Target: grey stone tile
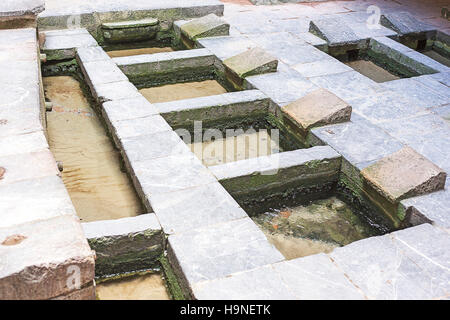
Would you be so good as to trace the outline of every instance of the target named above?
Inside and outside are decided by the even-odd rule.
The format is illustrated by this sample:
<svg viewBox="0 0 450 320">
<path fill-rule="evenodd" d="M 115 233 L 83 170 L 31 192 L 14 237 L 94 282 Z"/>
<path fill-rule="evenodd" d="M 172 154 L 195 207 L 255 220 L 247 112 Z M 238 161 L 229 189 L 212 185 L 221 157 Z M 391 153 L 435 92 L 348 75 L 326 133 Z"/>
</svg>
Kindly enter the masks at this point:
<svg viewBox="0 0 450 320">
<path fill-rule="evenodd" d="M 192 289 L 194 297 L 199 300 L 248 300 L 252 299 L 263 300 L 294 300 L 296 298 L 282 280 L 280 275 L 276 272 L 271 265 L 268 265 L 245 272 L 235 273 L 229 276 L 209 281 L 198 282 L 194 284 Z"/>
<path fill-rule="evenodd" d="M 310 256 L 299 258 L 293 260 L 281 262 L 272 266 L 297 299 L 302 300 L 347 300 L 364 299 L 364 294 L 351 283 L 342 270 L 339 269 L 326 254 L 318 254 Z"/>
<path fill-rule="evenodd" d="M 130 163 L 168 156 L 187 152 L 189 150 L 185 143 L 181 140 L 175 132 L 168 129 L 167 130 L 158 132 L 157 131 L 149 134 L 136 136 L 120 139 L 119 142 L 122 147 L 126 157 Z"/>
<path fill-rule="evenodd" d="M 40 119 L 40 115 L 38 101 L 34 104 L 28 105 L 23 106 L 19 99 L 18 103 L 22 106 L 3 106 L 0 109 L 0 137 L 4 137 L 12 135 L 29 134 L 29 133 L 38 132 L 43 130 Z M 23 95 L 25 100 L 27 100 L 27 92 Z M 30 92 L 30 96 L 34 94 Z"/>
<path fill-rule="evenodd" d="M 165 233 L 170 234 L 179 233 L 242 218 L 248 217 L 246 213 L 221 185 L 217 181 L 209 184 L 177 191 L 162 194 L 150 195 L 149 199 L 151 206 L 156 213 Z"/>
<path fill-rule="evenodd" d="M 117 121 L 112 122 L 112 126 L 114 127 L 114 133 L 116 137 L 120 140 L 143 135 L 152 135 L 160 132 L 167 131 L 171 131 L 172 129 L 164 119 L 164 118 L 159 115 L 154 115 L 147 117 Z"/>
<path fill-rule="evenodd" d="M 115 101 L 110 101 L 103 103 L 102 107 L 102 111 L 104 118 L 110 122 L 133 119 L 137 118 L 146 117 L 158 114 L 158 110 L 146 99 L 141 95 L 136 96 L 136 97 L 128 99 L 123 99 Z"/>
<path fill-rule="evenodd" d="M 45 150 L 37 152 L 16 154 L 2 157 L 0 157 L 0 167 L 5 170 L 0 181 L 0 186 L 1 186 L 20 181 L 51 176 L 55 176 L 59 175 L 59 172 L 52 154 L 49 150 Z"/>
<path fill-rule="evenodd" d="M 35 16 L 41 12 L 45 9 L 45 0 L 5 0 L 0 7 L 1 16 L 6 17 L 22 16 L 27 15 L 31 15 Z"/>
<path fill-rule="evenodd" d="M 0 212 L 2 212 L 2 218 L 0 222 L 0 228 L 4 228 L 37 220 L 42 220 L 65 215 L 70 215 L 77 216 L 69 196 L 60 177 L 53 176 L 36 179 L 21 181 L 0 186 Z"/>
<path fill-rule="evenodd" d="M 248 77 L 246 79 L 247 82 L 254 87 L 260 90 L 268 96 L 275 102 L 278 104 L 286 104 L 296 100 L 304 96 L 310 92 L 318 88 L 318 87 L 295 71 L 291 69 L 288 72 L 279 67 L 279 71 L 275 73 L 271 73 L 267 74 Z"/>
<path fill-rule="evenodd" d="M 128 81 L 121 81 L 117 82 L 95 85 L 94 87 L 94 91 L 93 93 L 98 102 L 101 103 L 109 101 L 132 98 L 141 97 L 141 95 L 133 84 Z"/>
<path fill-rule="evenodd" d="M 9 156 L 17 154 L 32 152 L 44 151 L 49 149 L 47 141 L 43 131 L 38 131 L 27 134 L 8 136 L 0 138 L 0 157 Z"/>
<path fill-rule="evenodd" d="M 353 164 L 377 160 L 402 148 L 402 144 L 375 126 L 365 125 L 357 123 L 349 122 L 347 123 L 333 125 L 312 129 L 312 133 L 320 139 L 328 144 L 340 153 L 345 158 Z"/>
<path fill-rule="evenodd" d="M 245 36 L 228 36 L 230 37 L 225 37 L 203 38 L 198 40 L 199 44 L 208 49 L 220 59 L 224 60 L 242 52 L 248 50 L 257 46 L 258 45 Z"/>
<path fill-rule="evenodd" d="M 190 152 L 185 151 L 181 154 L 141 161 L 133 162 L 132 166 L 135 177 L 133 179 L 138 181 L 138 189 L 142 190 L 143 194 L 147 197 L 151 195 L 179 190 L 215 182 L 216 180 L 206 167 L 204 167 L 198 158 Z"/>
<path fill-rule="evenodd" d="M 382 25 L 392 29 L 402 35 L 420 33 L 432 31 L 436 30 L 436 27 L 422 22 L 418 20 L 410 14 L 406 12 L 390 12 L 382 14 L 380 21 Z"/>
<path fill-rule="evenodd" d="M 283 256 L 269 243 L 263 233 L 254 223 L 249 217 L 208 227 L 169 236 L 169 260 L 174 261 L 175 257 L 180 270 L 186 280 L 188 287 L 192 287 L 193 284 L 201 281 L 210 280 L 227 276 L 234 273 L 251 269 L 284 260 Z"/>
</svg>

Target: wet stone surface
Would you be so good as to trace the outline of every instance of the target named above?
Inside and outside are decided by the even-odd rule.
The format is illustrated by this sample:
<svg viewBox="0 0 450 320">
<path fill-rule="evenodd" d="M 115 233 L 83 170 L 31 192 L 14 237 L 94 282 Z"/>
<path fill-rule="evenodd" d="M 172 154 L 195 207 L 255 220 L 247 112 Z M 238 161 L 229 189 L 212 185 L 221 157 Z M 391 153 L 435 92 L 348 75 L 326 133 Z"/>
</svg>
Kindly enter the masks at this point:
<svg viewBox="0 0 450 320">
<path fill-rule="evenodd" d="M 336 197 L 331 197 L 326 199 L 314 200 L 302 205 L 285 207 L 280 209 L 271 209 L 266 212 L 252 217 L 253 221 L 261 228 L 270 242 L 288 259 L 292 259 L 322 252 L 328 253 L 337 247 L 346 245 L 352 242 L 376 235 L 381 233 L 363 220 L 351 207 L 341 200 Z"/>
</svg>

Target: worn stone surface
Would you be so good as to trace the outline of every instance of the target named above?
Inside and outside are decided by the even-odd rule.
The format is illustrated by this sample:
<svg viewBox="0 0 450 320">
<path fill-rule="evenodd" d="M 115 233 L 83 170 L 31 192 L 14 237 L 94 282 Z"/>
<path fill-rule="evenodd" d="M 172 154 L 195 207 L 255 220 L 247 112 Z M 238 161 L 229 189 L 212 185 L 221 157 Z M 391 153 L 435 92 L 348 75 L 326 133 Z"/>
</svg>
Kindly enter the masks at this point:
<svg viewBox="0 0 450 320">
<path fill-rule="evenodd" d="M 184 189 L 210 183 L 216 181 L 214 177 L 206 167 L 204 167 L 198 158 L 189 151 L 185 145 L 187 150 L 177 155 L 171 155 L 159 158 L 156 158 L 144 161 L 136 161 L 131 164 L 133 172 L 136 177 L 132 179 L 137 181 L 137 189 L 143 193 L 147 197 L 151 195 Z"/>
<path fill-rule="evenodd" d="M 112 59 L 106 54 L 102 47 L 98 46 L 93 46 L 91 47 L 83 47 L 77 48 L 77 54 L 78 60 L 84 63 L 98 61 L 103 61 Z"/>
<path fill-rule="evenodd" d="M 380 23 L 384 26 L 392 29 L 401 35 L 419 33 L 423 33 L 435 31 L 436 29 L 435 27 L 417 20 L 415 17 L 407 12 L 391 12 L 389 13 L 385 13 L 381 15 Z"/>
<path fill-rule="evenodd" d="M 0 180 L 0 186 L 1 186 L 20 181 L 50 176 L 57 176 L 59 173 L 53 154 L 48 150 L 38 152 L 16 154 L 3 157 L 0 156 L 0 167 L 2 167 L 4 171 Z"/>
<path fill-rule="evenodd" d="M 360 288 L 369 299 L 445 299 L 448 295 L 448 285 L 449 277 L 447 253 L 445 249 L 448 245 L 449 237 L 448 233 L 439 230 L 427 224 L 392 233 L 386 236 L 374 237 L 358 241 L 342 248 L 337 248 L 329 255 L 340 269 L 345 272 L 352 282 Z"/>
<path fill-rule="evenodd" d="M 257 268 L 250 271 L 234 273 L 230 276 L 225 277 L 209 281 L 203 281 L 194 284 L 192 289 L 194 297 L 199 300 L 225 300 L 229 299 L 244 300 L 249 300 L 253 299 L 262 300 L 292 300 L 296 298 L 283 281 L 280 274 L 276 273 L 271 265 Z"/>
<path fill-rule="evenodd" d="M 348 25 L 336 18 L 330 17 L 332 18 L 325 18 L 313 19 L 310 24 L 310 32 L 327 41 L 329 46 L 340 46 L 357 45 L 361 46 L 365 43 L 365 39 L 361 39 Z"/>
<path fill-rule="evenodd" d="M 150 195 L 149 200 L 151 206 L 157 215 L 163 229 L 166 234 L 175 234 L 225 222 L 241 218 L 247 217 L 246 213 L 219 183 L 215 182 L 204 185 L 162 194 Z"/>
<path fill-rule="evenodd" d="M 305 132 L 314 127 L 337 123 L 350 121 L 351 113 L 352 109 L 350 105 L 332 93 L 325 89 L 318 89 L 295 101 L 289 104 L 282 109 L 285 115 L 296 124 Z"/>
<path fill-rule="evenodd" d="M 200 18 L 194 19 L 186 23 L 181 26 L 181 30 L 182 34 L 186 35 L 189 39 L 194 40 L 200 38 L 218 36 L 229 36 L 229 31 L 230 25 L 213 13 L 208 15 Z"/>
<path fill-rule="evenodd" d="M 248 270 L 264 265 L 284 260 L 283 256 L 270 244 L 260 229 L 259 229 L 249 217 L 245 218 L 169 236 L 169 260 L 175 268 L 175 272 L 182 280 L 181 282 L 186 291 L 190 291 L 193 284 L 197 282 L 221 278 L 236 272 Z"/>
<path fill-rule="evenodd" d="M 242 79 L 248 76 L 262 74 L 270 72 L 276 72 L 277 68 L 278 62 L 274 57 L 267 53 L 263 49 L 257 48 L 253 48 L 229 58 L 223 61 L 224 65 L 230 70 Z"/>
<path fill-rule="evenodd" d="M 290 290 L 295 295 L 296 299 L 303 300 L 313 300 L 317 299 L 324 300 L 347 300 L 364 299 L 363 293 L 355 287 L 342 271 L 337 267 L 327 255 L 323 254 L 317 254 L 310 256 L 296 259 L 279 263 L 273 265 L 274 270 L 278 273 L 283 282 L 286 283 Z"/>
<path fill-rule="evenodd" d="M 106 42 L 118 42 L 116 43 L 124 42 L 128 42 L 149 40 L 155 38 L 156 34 L 160 28 L 159 25 L 159 20 L 155 18 L 144 18 L 146 19 L 137 20 L 103 23 L 101 27 L 103 36 Z"/>
<path fill-rule="evenodd" d="M 62 295 L 74 290 L 76 282 L 83 286 L 94 279 L 94 256 L 88 245 L 80 225 L 78 218 L 72 215 L 64 215 L 35 221 L 31 223 L 22 224 L 8 228 L 0 227 L 0 254 L 2 258 L 0 262 L 0 299 L 47 299 Z M 21 240 L 7 244 L 6 239 L 15 235 Z M 28 209 L 35 207 L 31 205 Z M 23 198 L 22 203 L 27 199 Z"/>
<path fill-rule="evenodd" d="M 143 135 L 152 135 L 160 132 L 167 131 L 171 131 L 172 129 L 164 119 L 164 118 L 159 115 L 152 115 L 154 116 L 117 121 L 115 121 L 111 124 L 114 128 L 113 133 L 118 142 L 124 139 L 130 138 Z"/>
<path fill-rule="evenodd" d="M 335 59 L 328 59 L 326 60 L 322 60 L 305 63 L 298 64 L 293 67 L 293 69 L 300 73 L 303 77 L 309 78 L 319 76 L 329 75 L 332 74 L 341 73 L 354 70 L 352 68 L 339 61 Z"/>
<path fill-rule="evenodd" d="M 124 81 L 128 81 L 127 77 L 117 66 L 117 65 L 110 60 L 104 60 L 106 61 L 82 62 L 81 68 L 85 76 L 86 80 L 91 87 L 91 90 L 93 90 L 94 86 L 97 85 L 115 82 Z"/>
<path fill-rule="evenodd" d="M 0 156 L 9 156 L 22 153 L 35 152 L 43 151 L 49 148 L 46 138 L 43 131 L 38 131 L 33 133 L 18 135 L 14 135 L 0 138 Z"/>
<path fill-rule="evenodd" d="M 103 84 L 95 85 L 93 94 L 97 101 L 97 102 L 102 103 L 109 101 L 125 99 L 141 97 L 142 96 L 134 85 L 128 81 L 121 81 L 117 82 Z"/>
<path fill-rule="evenodd" d="M 127 99 L 123 99 L 115 101 L 111 101 L 103 103 L 102 108 L 102 113 L 105 119 L 110 122 L 133 119 L 137 118 L 146 117 L 154 115 L 158 113 L 158 111 L 154 105 L 153 105 L 146 99 L 141 95 L 135 96 L 137 97 Z"/>
<path fill-rule="evenodd" d="M 95 272 L 96 276 L 102 276 L 151 268 L 157 266 L 157 260 L 163 251 L 164 245 L 164 239 L 160 226 L 156 217 L 152 212 L 134 217 L 110 220 L 90 222 L 82 224 L 83 229 L 90 246 L 96 252 L 96 265 Z"/>
<path fill-rule="evenodd" d="M 47 61 L 56 60 L 60 60 L 71 59 L 75 58 L 76 52 L 76 48 L 98 46 L 96 40 L 84 29 L 64 29 L 66 30 L 45 31 L 45 42 L 43 46 L 43 51 L 47 56 Z"/>
<path fill-rule="evenodd" d="M 0 6 L 0 17 L 22 16 L 31 15 L 35 16 L 41 12 L 45 9 L 45 0 L 4 0 Z"/>
<path fill-rule="evenodd" d="M 402 199 L 427 193 L 443 189 L 445 184 L 446 173 L 441 169 L 409 147 L 406 147 L 390 155 L 363 169 L 361 173 L 370 185 L 378 192 L 392 202 L 396 202 Z"/>
</svg>

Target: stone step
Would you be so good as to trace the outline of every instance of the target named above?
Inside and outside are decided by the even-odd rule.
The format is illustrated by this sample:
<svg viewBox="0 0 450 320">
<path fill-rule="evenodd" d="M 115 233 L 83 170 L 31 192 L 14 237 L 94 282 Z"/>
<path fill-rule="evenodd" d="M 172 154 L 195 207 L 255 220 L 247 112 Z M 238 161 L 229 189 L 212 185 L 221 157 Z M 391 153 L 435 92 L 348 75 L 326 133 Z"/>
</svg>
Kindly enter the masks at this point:
<svg viewBox="0 0 450 320">
<path fill-rule="evenodd" d="M 282 108 L 283 116 L 285 117 L 293 123 L 295 127 L 299 129 L 302 136 L 306 136 L 311 129 L 315 127 L 350 121 L 352 111 L 352 107 L 347 103 L 326 89 L 318 89 L 295 101 L 287 105 Z"/>
<path fill-rule="evenodd" d="M 361 173 L 365 180 L 374 190 L 391 203 L 397 203 L 401 200 L 411 197 L 433 192 L 444 188 L 445 185 L 446 173 L 427 159 L 409 147 L 405 147 L 400 150 L 379 160 L 373 164 L 363 169 Z"/>
<path fill-rule="evenodd" d="M 407 12 L 391 12 L 382 14 L 380 20 L 380 24 L 395 31 L 400 35 L 406 35 L 410 34 L 418 36 L 423 33 L 428 39 L 436 31 L 436 27 L 429 24 L 424 23 L 415 18 L 414 16 Z"/>
<path fill-rule="evenodd" d="M 132 217 L 113 220 L 107 220 L 82 223 L 83 230 L 91 248 L 96 254 L 96 260 L 95 273 L 97 277 L 129 272 L 159 267 L 158 260 L 164 250 L 165 240 L 158 221 L 154 213 L 148 213 Z"/>
<path fill-rule="evenodd" d="M 0 287 L 0 299 L 47 299 L 69 294 L 76 291 L 86 285 L 92 283 L 94 276 L 94 255 L 87 242 L 78 219 L 75 215 L 62 215 L 36 220 L 6 228 L 0 226 Z M 36 208 L 36 204 L 32 205 L 28 202 L 28 209 Z M 29 195 L 23 194 L 22 203 Z M 46 191 L 41 187 L 41 191 L 44 196 Z M 0 203 L 4 203 L 3 198 Z M 0 194 L 4 194 L 3 190 Z"/>
<path fill-rule="evenodd" d="M 187 48 L 191 48 L 195 47 L 195 43 L 197 39 L 201 38 L 219 36 L 229 36 L 229 31 L 230 25 L 216 15 L 214 14 L 210 14 L 203 17 L 194 19 L 185 23 L 180 26 L 181 34 L 181 39 Z"/>
</svg>

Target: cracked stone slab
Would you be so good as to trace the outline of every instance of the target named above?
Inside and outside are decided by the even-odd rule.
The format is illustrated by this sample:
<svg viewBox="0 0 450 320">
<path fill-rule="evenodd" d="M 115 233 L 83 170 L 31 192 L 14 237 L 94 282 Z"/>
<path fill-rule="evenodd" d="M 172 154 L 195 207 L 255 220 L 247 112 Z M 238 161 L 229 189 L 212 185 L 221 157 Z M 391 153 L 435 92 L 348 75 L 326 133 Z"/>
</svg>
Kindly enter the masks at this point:
<svg viewBox="0 0 450 320">
<path fill-rule="evenodd" d="M 238 272 L 226 277 L 208 281 L 199 282 L 194 284 L 192 290 L 194 298 L 198 300 L 250 300 L 254 299 L 259 300 L 292 300 L 296 299 L 284 281 L 282 280 L 281 275 L 275 272 L 272 265 L 268 265 L 244 272 Z"/>
<path fill-rule="evenodd" d="M 306 134 L 310 129 L 314 127 L 350 121 L 352 111 L 352 107 L 347 103 L 326 89 L 321 88 L 312 92 L 301 98 L 289 104 L 282 108 L 283 114 L 292 121 Z"/>
<path fill-rule="evenodd" d="M 169 260 L 182 281 L 182 285 L 186 291 L 190 292 L 194 283 L 221 278 L 236 272 L 243 271 L 284 260 L 283 256 L 268 241 L 262 232 L 249 217 L 245 218 L 178 234 L 170 235 L 168 239 L 169 251 Z"/>
<path fill-rule="evenodd" d="M 46 177 L 21 181 L 0 186 L 0 212 L 2 212 L 2 218 L 0 222 L 0 228 L 10 227 L 21 224 L 38 220 L 42 220 L 65 215 L 77 216 L 75 210 L 65 187 L 60 177 L 55 176 Z"/>
<path fill-rule="evenodd" d="M 406 12 L 391 12 L 382 14 L 380 20 L 380 24 L 395 31 L 401 35 L 411 34 L 426 33 L 435 31 L 437 27 L 422 22 L 418 20 L 410 14 Z"/>
<path fill-rule="evenodd" d="M 60 174 L 53 156 L 53 154 L 48 150 L 38 152 L 15 154 L 10 156 L 0 157 L 0 168 L 3 168 L 3 173 L 0 179 L 0 186 L 20 181 L 50 176 L 56 176 Z"/>
<path fill-rule="evenodd" d="M 186 23 L 181 26 L 181 32 L 190 39 L 194 41 L 199 38 L 219 36 L 229 36 L 229 31 L 230 25 L 218 16 L 214 14 L 210 14 L 203 17 L 194 19 Z"/>
<path fill-rule="evenodd" d="M 180 190 L 210 183 L 217 181 L 210 172 L 195 155 L 190 152 L 186 145 L 186 149 L 179 154 L 171 155 L 164 157 L 141 161 L 136 161 L 131 164 L 134 175 L 133 179 L 139 192 L 142 192 L 145 197 L 156 194 Z"/>
<path fill-rule="evenodd" d="M 370 238 L 358 241 L 344 247 L 335 249 L 329 255 L 334 262 L 348 277 L 352 282 L 360 288 L 369 299 L 443 299 L 448 298 L 448 291 L 450 275 L 448 265 L 448 251 L 449 235 L 445 232 L 426 224 L 382 236 Z"/>
<path fill-rule="evenodd" d="M 403 199 L 432 192 L 444 188 L 446 176 L 446 173 L 441 169 L 409 147 L 405 147 L 400 150 L 390 155 L 363 169 L 361 173 L 365 180 L 379 193 L 388 200 L 393 203 Z"/>
<path fill-rule="evenodd" d="M 65 215 L 4 228 L 0 227 L 0 281 L 0 299 L 47 299 L 70 293 L 78 288 L 70 286 L 70 275 L 79 274 L 79 284 L 82 286 L 94 280 L 94 255 L 90 249 L 83 232 L 78 217 L 71 215 Z M 27 201 L 29 205 L 28 210 L 36 208 Z M 41 191 L 44 195 L 46 191 L 41 187 Z M 27 199 L 23 197 L 22 202 Z M 3 198 L 0 203 L 4 203 Z"/>
<path fill-rule="evenodd" d="M 238 219 L 247 217 L 247 214 L 221 185 L 217 181 L 213 183 L 172 192 L 154 195 L 150 195 L 149 200 L 151 206 L 157 215 L 163 229 L 166 234 L 174 234 Z"/>
<path fill-rule="evenodd" d="M 257 75 L 272 72 L 277 72 L 278 60 L 264 50 L 260 48 L 256 47 L 243 52 L 238 54 L 223 61 L 223 63 L 229 70 L 240 78 L 244 78 L 248 76 Z"/>
<path fill-rule="evenodd" d="M 113 220 L 95 221 L 94 222 L 82 223 L 83 230 L 91 248 L 96 251 L 96 264 L 95 268 L 96 276 L 109 275 L 146 269 L 153 268 L 157 265 L 157 258 L 159 258 L 163 251 L 164 239 L 159 223 L 154 213 L 148 213 L 137 216 Z"/>
<path fill-rule="evenodd" d="M 346 276 L 332 261 L 326 254 L 321 253 L 310 256 L 295 259 L 278 263 L 273 265 L 273 269 L 278 273 L 281 279 L 288 287 L 297 300 L 357 300 L 365 298 L 364 294 L 355 286 L 351 282 Z"/>
</svg>

